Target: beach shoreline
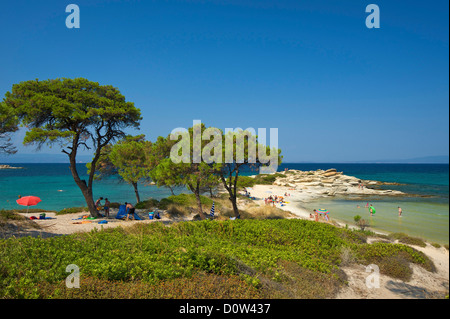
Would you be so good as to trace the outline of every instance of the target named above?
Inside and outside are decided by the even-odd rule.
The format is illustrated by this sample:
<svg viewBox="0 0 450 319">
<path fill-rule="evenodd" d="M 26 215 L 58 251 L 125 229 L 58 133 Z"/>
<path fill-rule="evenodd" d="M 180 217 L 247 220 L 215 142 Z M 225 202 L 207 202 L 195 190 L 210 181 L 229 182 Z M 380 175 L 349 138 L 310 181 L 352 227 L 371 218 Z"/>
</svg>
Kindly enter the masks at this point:
<svg viewBox="0 0 450 319">
<path fill-rule="evenodd" d="M 327 208 L 330 212 L 329 217 L 336 226 L 355 228 L 354 216 L 359 215 L 369 223 L 369 230 L 384 235 L 401 232 L 413 236 L 422 238 L 430 242 L 436 242 L 440 244 L 448 244 L 448 233 L 442 227 L 435 218 L 419 223 L 420 218 L 427 218 L 426 214 L 430 213 L 429 207 L 419 205 L 429 205 L 424 202 L 418 203 L 419 198 L 428 196 L 406 193 L 401 191 L 388 189 L 390 185 L 396 185 L 400 183 L 371 180 L 364 180 L 353 176 L 345 175 L 335 169 L 309 171 L 287 170 L 283 172 L 277 172 L 275 181 L 270 185 L 255 185 L 247 189 L 254 201 L 261 205 L 265 205 L 264 199 L 274 195 L 283 197 L 284 203 L 277 202 L 275 206 L 280 209 L 290 211 L 299 217 L 311 220 L 310 214 L 314 214 L 313 210 Z M 416 214 L 398 217 L 398 208 L 404 204 L 407 208 L 416 210 Z M 372 218 L 368 210 L 369 202 L 381 205 L 377 214 Z M 438 213 L 442 214 L 441 210 L 447 208 L 440 205 Z M 439 232 L 430 233 L 429 229 L 435 229 Z"/>
</svg>

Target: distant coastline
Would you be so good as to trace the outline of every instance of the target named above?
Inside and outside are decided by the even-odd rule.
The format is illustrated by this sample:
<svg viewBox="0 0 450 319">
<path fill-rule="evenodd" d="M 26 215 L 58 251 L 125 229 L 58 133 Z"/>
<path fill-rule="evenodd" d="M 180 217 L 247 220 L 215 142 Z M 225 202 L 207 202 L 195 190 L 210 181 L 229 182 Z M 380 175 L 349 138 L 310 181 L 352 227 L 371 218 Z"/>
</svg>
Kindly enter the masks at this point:
<svg viewBox="0 0 450 319">
<path fill-rule="evenodd" d="M 0 165 L 0 169 L 25 169 L 22 167 L 15 167 L 8 165 Z"/>
</svg>

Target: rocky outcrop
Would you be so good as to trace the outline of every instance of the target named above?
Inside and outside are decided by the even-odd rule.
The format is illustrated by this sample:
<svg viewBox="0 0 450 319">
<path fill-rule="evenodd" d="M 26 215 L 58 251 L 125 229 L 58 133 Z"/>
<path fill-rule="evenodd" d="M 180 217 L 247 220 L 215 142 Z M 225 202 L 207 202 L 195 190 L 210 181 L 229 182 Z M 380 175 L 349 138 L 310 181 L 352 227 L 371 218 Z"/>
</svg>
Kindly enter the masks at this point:
<svg viewBox="0 0 450 319">
<path fill-rule="evenodd" d="M 335 169 L 330 169 L 326 170 L 309 171 L 289 170 L 280 174 L 285 175 L 278 177 L 274 183 L 274 185 L 283 186 L 288 186 L 295 189 L 310 193 L 315 193 L 327 196 L 346 195 L 382 195 L 397 196 L 406 195 L 405 193 L 393 190 L 387 190 L 376 188 L 378 186 L 386 184 L 382 182 L 366 180 L 362 180 L 356 177 L 342 174 L 344 172 L 339 172 Z M 394 183 L 385 183 L 390 185 Z"/>
<path fill-rule="evenodd" d="M 23 169 L 23 167 L 14 167 L 7 165 L 0 165 L 0 169 Z"/>
</svg>

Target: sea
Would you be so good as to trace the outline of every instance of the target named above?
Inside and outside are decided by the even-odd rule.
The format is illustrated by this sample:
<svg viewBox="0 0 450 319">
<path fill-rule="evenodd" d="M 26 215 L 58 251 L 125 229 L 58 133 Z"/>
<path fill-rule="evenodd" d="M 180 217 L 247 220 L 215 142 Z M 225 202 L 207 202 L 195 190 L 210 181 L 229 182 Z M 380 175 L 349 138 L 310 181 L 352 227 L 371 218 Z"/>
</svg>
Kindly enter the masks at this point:
<svg viewBox="0 0 450 319">
<path fill-rule="evenodd" d="M 284 163 L 279 166 L 278 171 L 283 171 L 287 168 L 305 171 L 334 168 L 341 172 L 361 179 L 397 183 L 399 185 L 385 185 L 381 188 L 398 190 L 415 196 L 389 197 L 329 197 L 296 204 L 308 210 L 323 208 L 329 210 L 331 218 L 354 226 L 354 216 L 359 215 L 370 223 L 372 231 L 401 232 L 441 244 L 449 244 L 449 164 L 373 164 L 327 163 Z M 12 209 L 25 208 L 15 203 L 19 196 L 31 195 L 40 197 L 42 201 L 33 208 L 58 211 L 64 208 L 86 206 L 84 198 L 72 177 L 68 164 L 62 163 L 51 164 L 37 163 L 9 164 L 15 167 L 23 167 L 23 169 L 0 169 L 0 209 Z M 107 198 L 112 202 L 136 202 L 134 190 L 131 185 L 121 182 L 118 178 L 113 177 L 95 181 L 93 189 L 94 199 L 101 197 Z M 142 200 L 150 198 L 160 199 L 170 196 L 171 192 L 167 189 L 140 182 L 139 191 Z M 76 166 L 82 178 L 88 180 L 86 165 L 81 163 Z M 368 202 L 376 208 L 376 214 L 371 217 L 366 206 Z M 184 187 L 175 189 L 175 193 L 188 192 Z M 253 175 L 258 172 L 247 170 L 242 175 Z M 403 211 L 402 217 L 397 216 L 399 205 Z"/>
</svg>

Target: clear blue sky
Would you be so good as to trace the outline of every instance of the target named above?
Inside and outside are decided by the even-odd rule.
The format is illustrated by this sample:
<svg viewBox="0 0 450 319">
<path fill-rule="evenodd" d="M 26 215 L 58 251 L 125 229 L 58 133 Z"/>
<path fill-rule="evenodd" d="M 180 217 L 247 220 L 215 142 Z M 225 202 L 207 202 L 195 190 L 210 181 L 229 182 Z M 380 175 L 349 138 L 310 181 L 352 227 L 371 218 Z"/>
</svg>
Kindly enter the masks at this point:
<svg viewBox="0 0 450 319">
<path fill-rule="evenodd" d="M 0 96 L 11 89 L 12 84 L 37 78 L 41 80 L 63 77 L 84 77 L 92 81 L 115 86 L 142 111 L 143 119 L 140 132 L 152 140 L 178 127 L 191 127 L 193 119 L 199 119 L 209 127 L 279 128 L 279 144 L 286 162 L 309 161 L 353 161 L 377 159 L 397 159 L 449 154 L 449 5 L 447 0 L 423 1 L 348 0 L 256 1 L 182 0 L 129 1 L 85 0 L 23 1 L 3 1 L 0 10 Z M 81 13 L 81 29 L 67 29 L 65 6 L 71 3 L 79 5 Z M 366 29 L 366 5 L 376 3 L 381 10 L 381 29 Z M 34 149 L 19 147 L 21 153 L 30 153 Z M 19 133 L 14 139 L 19 142 L 24 133 Z"/>
</svg>

